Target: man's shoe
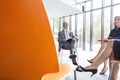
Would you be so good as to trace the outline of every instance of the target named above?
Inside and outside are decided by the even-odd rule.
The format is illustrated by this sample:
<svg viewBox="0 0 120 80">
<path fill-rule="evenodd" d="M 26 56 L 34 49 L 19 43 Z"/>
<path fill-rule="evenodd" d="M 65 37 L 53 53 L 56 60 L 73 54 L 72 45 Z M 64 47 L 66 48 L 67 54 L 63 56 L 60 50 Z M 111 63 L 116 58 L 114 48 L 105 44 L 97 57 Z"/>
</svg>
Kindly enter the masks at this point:
<svg viewBox="0 0 120 80">
<path fill-rule="evenodd" d="M 76 55 L 70 55 L 69 58 L 72 59 L 72 63 L 75 65 L 78 65 L 76 61 Z"/>
<path fill-rule="evenodd" d="M 70 54 L 69 58 L 72 59 L 72 58 L 76 58 L 76 55 L 72 54 Z"/>
<path fill-rule="evenodd" d="M 71 59 L 73 55 L 71 53 L 69 57 Z"/>
<path fill-rule="evenodd" d="M 73 62 L 74 65 L 78 65 L 77 62 Z"/>
</svg>

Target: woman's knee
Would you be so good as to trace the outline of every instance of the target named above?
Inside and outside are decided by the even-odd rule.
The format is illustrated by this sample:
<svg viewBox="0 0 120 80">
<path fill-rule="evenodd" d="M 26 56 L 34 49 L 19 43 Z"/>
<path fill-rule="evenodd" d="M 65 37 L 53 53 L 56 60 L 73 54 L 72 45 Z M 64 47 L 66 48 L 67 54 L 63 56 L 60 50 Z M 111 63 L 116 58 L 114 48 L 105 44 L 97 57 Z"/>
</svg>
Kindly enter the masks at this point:
<svg viewBox="0 0 120 80">
<path fill-rule="evenodd" d="M 108 43 L 108 47 L 113 47 L 113 45 L 114 41 L 110 40 Z"/>
<path fill-rule="evenodd" d="M 102 42 L 101 47 L 105 48 L 107 46 L 108 42 Z"/>
</svg>

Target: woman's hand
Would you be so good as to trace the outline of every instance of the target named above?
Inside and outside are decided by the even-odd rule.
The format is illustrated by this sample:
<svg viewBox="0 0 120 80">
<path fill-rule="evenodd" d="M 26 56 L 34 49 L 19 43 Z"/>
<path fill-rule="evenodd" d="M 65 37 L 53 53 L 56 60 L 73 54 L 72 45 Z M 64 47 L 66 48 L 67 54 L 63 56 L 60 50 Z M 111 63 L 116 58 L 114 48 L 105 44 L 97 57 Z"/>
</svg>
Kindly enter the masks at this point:
<svg viewBox="0 0 120 80">
<path fill-rule="evenodd" d="M 106 38 L 99 40 L 98 41 L 108 42 L 110 40 L 108 39 L 104 39 Z"/>
</svg>

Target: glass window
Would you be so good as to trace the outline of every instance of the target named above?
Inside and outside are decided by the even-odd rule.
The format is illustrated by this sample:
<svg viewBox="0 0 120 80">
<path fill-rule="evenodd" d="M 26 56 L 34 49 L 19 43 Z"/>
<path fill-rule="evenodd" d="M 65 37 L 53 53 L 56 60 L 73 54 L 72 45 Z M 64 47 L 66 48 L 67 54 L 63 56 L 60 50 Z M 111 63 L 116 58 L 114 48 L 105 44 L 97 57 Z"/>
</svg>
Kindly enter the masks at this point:
<svg viewBox="0 0 120 80">
<path fill-rule="evenodd" d="M 71 16 L 71 30 L 75 35 L 75 15 L 73 16 Z"/>
<path fill-rule="evenodd" d="M 54 34 L 57 35 L 59 30 L 59 18 L 55 18 L 54 21 Z"/>
<path fill-rule="evenodd" d="M 58 41 L 57 43 L 59 29 L 59 18 L 55 18 L 54 20 L 53 27 L 54 25 L 53 29 L 54 27 L 53 31 L 54 29 L 53 33 L 54 35 L 53 38 L 54 36 L 54 41 L 57 49 L 57 47 Z"/>
<path fill-rule="evenodd" d="M 120 0 L 113 0 L 114 2 L 113 3 L 115 4 L 120 3 Z"/>
<path fill-rule="evenodd" d="M 106 6 L 111 5 L 111 0 L 104 0 L 104 5 Z"/>
<path fill-rule="evenodd" d="M 61 18 L 61 22 L 60 27 L 61 25 L 61 31 L 63 28 L 63 18 Z"/>
<path fill-rule="evenodd" d="M 78 30 L 77 32 L 79 33 L 76 33 L 80 35 L 83 34 L 83 14 L 79 14 L 77 20 L 78 18 L 78 24 L 77 22 Z"/>
<path fill-rule="evenodd" d="M 101 39 L 101 10 L 96 10 L 98 11 L 94 11 L 93 14 L 94 15 L 93 18 L 93 50 L 97 50 L 95 49 L 99 46 L 97 45 L 100 45 L 100 42 L 96 41 L 100 39 Z"/>
<path fill-rule="evenodd" d="M 114 16 L 113 14 L 114 18 L 116 16 L 120 16 L 120 10 L 118 10 L 120 7 L 120 5 L 118 5 L 116 6 L 113 7 L 114 12 L 113 10 L 114 14 L 113 12 Z"/>
<path fill-rule="evenodd" d="M 69 22 L 69 16 L 66 17 L 65 16 L 63 21 L 70 23 Z"/>
<path fill-rule="evenodd" d="M 79 14 L 77 20 L 77 24 L 78 28 L 77 26 L 77 32 L 79 40 L 79 45 L 77 46 L 82 47 L 83 39 L 83 14 Z"/>
<path fill-rule="evenodd" d="M 105 8 L 104 11 L 104 38 L 107 38 L 109 36 L 110 30 L 110 8 Z"/>
<path fill-rule="evenodd" d="M 100 8 L 101 6 L 102 0 L 93 0 L 93 9 Z"/>
<path fill-rule="evenodd" d="M 86 3 L 86 11 L 90 10 L 90 7 L 91 1 L 87 2 Z"/>
<path fill-rule="evenodd" d="M 86 50 L 90 50 L 90 12 L 87 12 L 86 15 Z"/>
</svg>

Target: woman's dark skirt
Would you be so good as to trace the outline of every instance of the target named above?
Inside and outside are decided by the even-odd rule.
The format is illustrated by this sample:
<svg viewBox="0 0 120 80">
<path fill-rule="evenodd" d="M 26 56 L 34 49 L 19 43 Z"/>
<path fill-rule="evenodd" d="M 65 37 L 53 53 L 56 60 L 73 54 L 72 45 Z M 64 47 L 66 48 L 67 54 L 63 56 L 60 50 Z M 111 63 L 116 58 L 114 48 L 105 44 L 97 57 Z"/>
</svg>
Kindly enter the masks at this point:
<svg viewBox="0 0 120 80">
<path fill-rule="evenodd" d="M 116 60 L 120 60 L 120 41 L 114 41 L 113 48 L 114 53 L 114 57 Z"/>
</svg>

